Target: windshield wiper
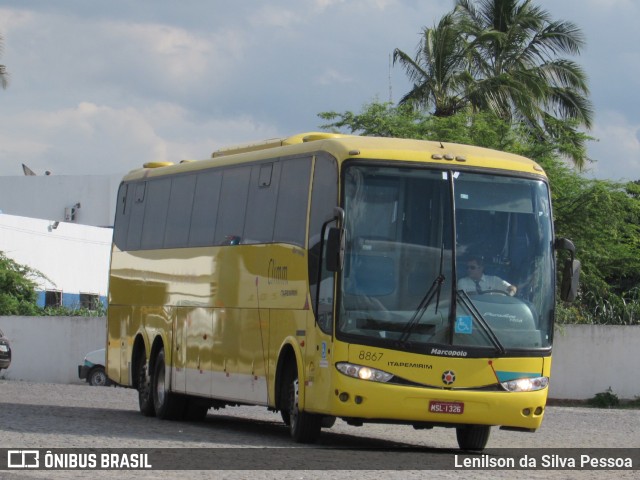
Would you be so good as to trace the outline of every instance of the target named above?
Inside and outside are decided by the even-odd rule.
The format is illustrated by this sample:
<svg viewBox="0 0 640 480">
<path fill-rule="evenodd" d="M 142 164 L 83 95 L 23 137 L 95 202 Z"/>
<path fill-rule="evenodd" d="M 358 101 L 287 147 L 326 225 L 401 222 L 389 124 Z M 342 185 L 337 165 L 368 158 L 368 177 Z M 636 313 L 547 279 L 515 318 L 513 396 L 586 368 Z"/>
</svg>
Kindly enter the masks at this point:
<svg viewBox="0 0 640 480">
<path fill-rule="evenodd" d="M 496 349 L 501 355 L 505 355 L 506 350 L 491 327 L 484 318 L 468 295 L 464 290 L 457 290 L 457 299 L 461 301 L 461 302 L 471 314 L 485 332 Z"/>
<path fill-rule="evenodd" d="M 415 327 L 419 322 L 433 299 L 433 297 L 437 295 L 436 306 L 435 310 L 437 314 L 439 304 L 441 287 L 445 280 L 445 277 L 443 273 L 444 253 L 444 243 L 441 244 L 439 267 L 439 273 L 433 282 L 430 288 L 420 302 L 417 308 L 411 318 L 407 323 L 399 339 L 399 344 L 405 344 Z"/>
<path fill-rule="evenodd" d="M 418 306 L 411 318 L 405 326 L 399 340 L 401 344 L 405 343 L 420 320 L 436 294 L 439 296 L 442 285 L 445 279 L 444 275 L 439 274 L 436 278 Z"/>
</svg>

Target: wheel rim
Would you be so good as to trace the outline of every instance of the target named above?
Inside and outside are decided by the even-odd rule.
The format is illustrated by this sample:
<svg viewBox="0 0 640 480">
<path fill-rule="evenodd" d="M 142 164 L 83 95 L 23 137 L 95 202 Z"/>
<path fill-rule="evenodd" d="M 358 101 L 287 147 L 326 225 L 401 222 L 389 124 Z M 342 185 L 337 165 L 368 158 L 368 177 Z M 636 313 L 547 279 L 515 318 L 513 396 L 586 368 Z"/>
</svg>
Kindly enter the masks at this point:
<svg viewBox="0 0 640 480">
<path fill-rule="evenodd" d="M 93 375 L 93 384 L 96 386 L 104 386 L 106 383 L 106 376 L 104 372 L 99 372 Z"/>
</svg>

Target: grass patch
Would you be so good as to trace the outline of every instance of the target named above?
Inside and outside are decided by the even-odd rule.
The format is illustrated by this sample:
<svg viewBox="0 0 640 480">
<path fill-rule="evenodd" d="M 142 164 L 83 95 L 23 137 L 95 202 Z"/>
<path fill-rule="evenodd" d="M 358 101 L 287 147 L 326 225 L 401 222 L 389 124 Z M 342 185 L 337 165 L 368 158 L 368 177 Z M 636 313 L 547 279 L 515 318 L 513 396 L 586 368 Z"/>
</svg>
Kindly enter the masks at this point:
<svg viewBox="0 0 640 480">
<path fill-rule="evenodd" d="M 591 398 L 586 400 L 564 399 L 548 399 L 547 404 L 549 406 L 574 407 L 584 407 L 614 409 L 640 409 L 640 397 L 637 397 L 632 400 L 619 399 L 619 398 L 610 387 L 606 391 L 598 393 Z"/>
</svg>

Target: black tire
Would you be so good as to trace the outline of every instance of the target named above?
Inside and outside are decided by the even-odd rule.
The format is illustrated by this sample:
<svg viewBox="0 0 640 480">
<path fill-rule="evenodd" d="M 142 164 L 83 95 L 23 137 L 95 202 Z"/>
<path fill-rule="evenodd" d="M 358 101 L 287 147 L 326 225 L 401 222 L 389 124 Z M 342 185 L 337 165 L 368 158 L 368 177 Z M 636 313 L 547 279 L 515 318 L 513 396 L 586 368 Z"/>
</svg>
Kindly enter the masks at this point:
<svg viewBox="0 0 640 480">
<path fill-rule="evenodd" d="M 335 424 L 336 420 L 336 417 L 332 416 L 326 416 L 322 417 L 321 427 L 324 428 L 328 429 L 332 428 Z"/>
<path fill-rule="evenodd" d="M 209 405 L 193 398 L 189 398 L 185 400 L 185 405 L 183 417 L 184 420 L 194 422 L 198 422 L 203 421 L 206 417 L 209 409 Z"/>
<path fill-rule="evenodd" d="M 287 408 L 288 403 L 287 399 L 283 405 L 282 403 L 283 407 L 280 411 L 280 414 L 283 421 L 286 426 L 290 426 L 290 418 L 289 411 L 284 409 Z M 288 389 L 284 389 L 287 390 L 287 396 L 288 394 Z"/>
<path fill-rule="evenodd" d="M 290 425 L 289 402 L 289 384 L 291 375 L 290 371 L 285 371 L 282 376 L 282 380 L 279 387 L 279 412 L 284 423 L 288 428 Z"/>
<path fill-rule="evenodd" d="M 136 370 L 138 381 L 138 390 L 139 410 L 144 416 L 151 417 L 155 416 L 155 411 L 152 394 L 151 393 L 151 379 L 149 374 L 148 376 L 148 365 L 146 361 L 146 357 L 143 353 L 138 362 Z"/>
<path fill-rule="evenodd" d="M 463 450 L 476 451 L 481 451 L 485 448 L 489 438 L 491 426 L 471 425 L 461 427 L 456 427 L 456 434 L 459 447 Z"/>
<path fill-rule="evenodd" d="M 281 412 L 283 417 L 288 416 L 288 424 L 285 419 L 285 422 L 289 427 L 292 438 L 298 443 L 315 443 L 318 439 L 321 431 L 323 418 L 321 415 L 313 414 L 300 410 L 298 404 L 298 375 L 296 369 L 291 369 L 286 373 L 282 385 L 288 395 L 281 397 L 286 399 Z"/>
<path fill-rule="evenodd" d="M 151 381 L 153 404 L 156 417 L 169 420 L 181 419 L 184 413 L 185 401 L 184 397 L 171 393 L 165 380 L 165 373 L 166 371 L 164 349 L 161 348 L 156 357 L 153 375 Z"/>
<path fill-rule="evenodd" d="M 105 371 L 103 367 L 94 367 L 90 372 L 87 381 L 92 386 L 109 386 L 109 381 L 106 375 Z"/>
</svg>

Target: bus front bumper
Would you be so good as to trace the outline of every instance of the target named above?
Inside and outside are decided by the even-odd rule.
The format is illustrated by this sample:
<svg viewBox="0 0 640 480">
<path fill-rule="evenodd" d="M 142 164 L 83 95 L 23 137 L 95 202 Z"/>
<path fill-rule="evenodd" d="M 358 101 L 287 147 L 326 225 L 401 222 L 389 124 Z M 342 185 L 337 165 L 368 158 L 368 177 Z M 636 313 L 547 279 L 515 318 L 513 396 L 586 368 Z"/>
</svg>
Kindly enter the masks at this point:
<svg viewBox="0 0 640 480">
<path fill-rule="evenodd" d="M 333 400 L 333 414 L 338 417 L 366 422 L 384 421 L 394 423 L 405 423 L 424 426 L 435 425 L 453 426 L 474 424 L 479 425 L 489 425 L 534 431 L 540 427 L 543 417 L 549 388 L 536 391 L 526 392 L 486 391 L 467 389 L 437 389 L 387 384 L 347 378 L 341 378 L 337 386 Z"/>
</svg>

